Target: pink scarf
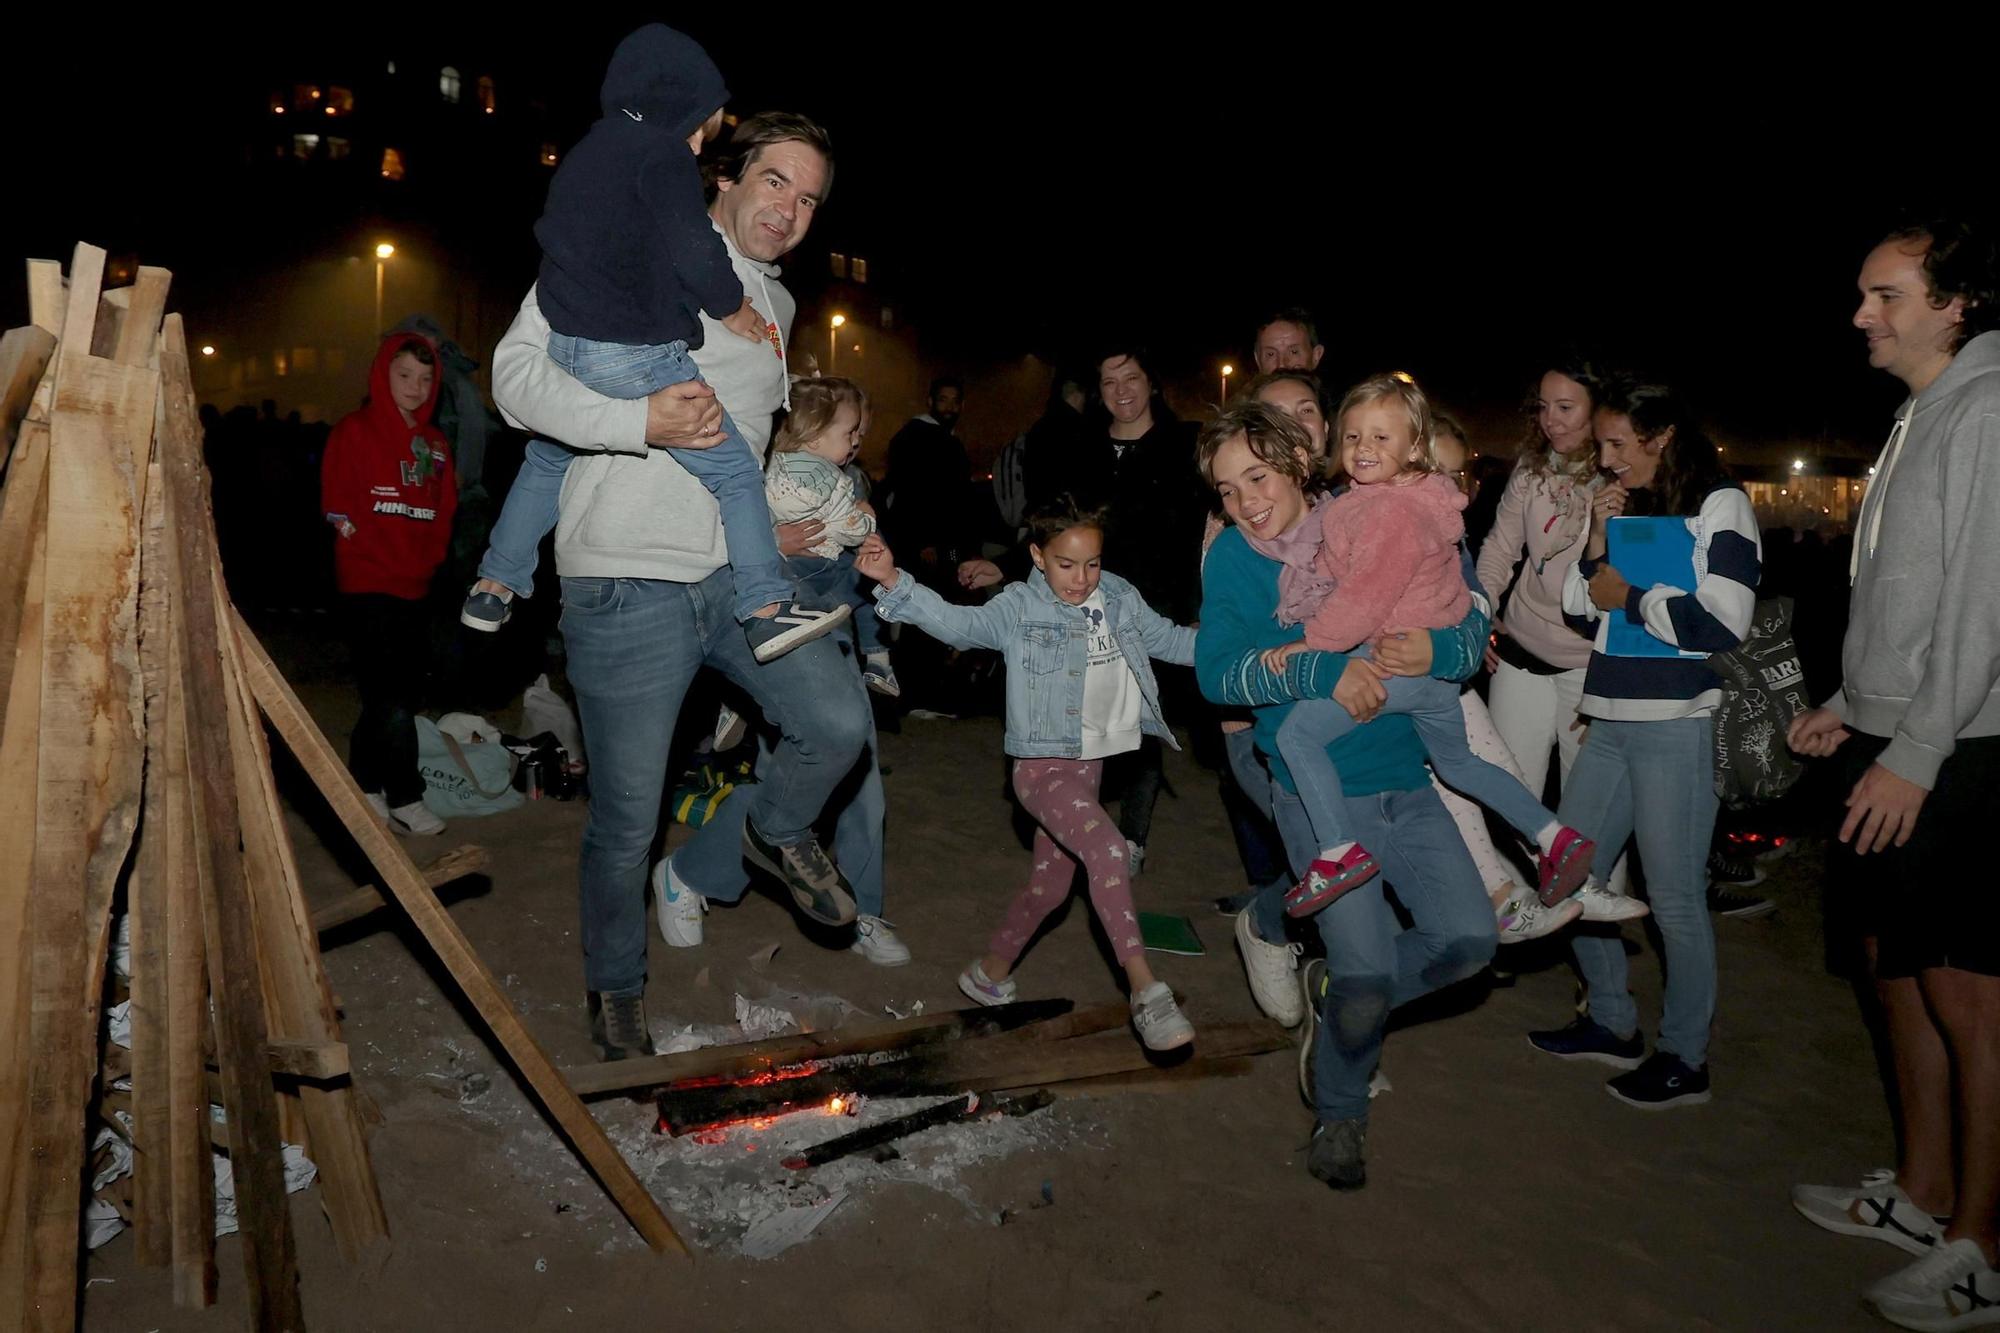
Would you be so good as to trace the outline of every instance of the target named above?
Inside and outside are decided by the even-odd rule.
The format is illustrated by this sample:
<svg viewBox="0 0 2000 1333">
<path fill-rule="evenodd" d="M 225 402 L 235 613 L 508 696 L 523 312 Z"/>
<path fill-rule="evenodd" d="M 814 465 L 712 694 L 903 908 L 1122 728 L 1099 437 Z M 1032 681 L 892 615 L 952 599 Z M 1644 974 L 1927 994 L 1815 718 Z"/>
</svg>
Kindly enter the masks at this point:
<svg viewBox="0 0 2000 1333">
<path fill-rule="evenodd" d="M 1265 557 L 1280 563 L 1279 596 L 1276 618 L 1281 625 L 1301 624 L 1333 591 L 1338 581 L 1317 571 L 1317 558 L 1324 540 L 1324 508 L 1332 503 L 1332 497 L 1322 495 L 1314 501 L 1306 519 L 1288 532 L 1269 539 L 1253 536 L 1245 528 L 1244 536 L 1252 548 Z"/>
</svg>

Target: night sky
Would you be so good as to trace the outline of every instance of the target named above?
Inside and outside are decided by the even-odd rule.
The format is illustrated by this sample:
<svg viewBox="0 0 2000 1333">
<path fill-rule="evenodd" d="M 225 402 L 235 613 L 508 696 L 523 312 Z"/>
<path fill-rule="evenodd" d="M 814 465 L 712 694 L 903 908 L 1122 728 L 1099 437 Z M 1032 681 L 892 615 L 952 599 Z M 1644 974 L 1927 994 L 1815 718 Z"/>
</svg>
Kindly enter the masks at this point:
<svg viewBox="0 0 2000 1333">
<path fill-rule="evenodd" d="M 1751 440 L 1834 440 L 1873 449 L 1900 389 L 1867 366 L 1848 320 L 1860 258 L 1888 224 L 1912 209 L 1994 210 L 1989 108 L 1957 104 L 1930 30 L 1918 46 L 1746 48 L 1740 34 L 1604 34 L 1551 27 L 1470 30 L 1434 10 L 1331 23 L 1271 17 L 1201 26 L 1149 16 L 1079 24 L 1010 8 L 1002 25 L 771 9 L 766 23 L 729 15 L 676 20 L 710 46 L 745 112 L 773 105 L 814 115 L 835 134 L 839 180 L 793 271 L 822 273 L 827 249 L 863 254 L 941 358 L 971 365 L 1034 353 L 1065 360 L 1136 329 L 1183 382 L 1245 355 L 1255 312 L 1299 300 L 1320 313 L 1331 380 L 1405 367 L 1452 401 L 1504 412 L 1556 347 L 1570 342 L 1680 381 L 1723 431 Z M 129 57 L 50 65 L 4 92 L 9 139 L 25 142 L 27 192 L 13 192 L 8 252 L 60 250 L 83 232 L 175 266 L 191 293 L 228 287 L 233 248 L 250 231 L 281 250 L 292 225 L 244 200 L 228 136 L 267 91 L 351 51 L 370 58 L 452 41 L 505 69 L 534 69 L 554 118 L 582 132 L 610 46 L 649 11 L 612 6 L 563 30 L 443 25 L 390 16 L 381 35 L 301 23 L 234 29 L 242 53 L 227 56 L 189 32 L 127 35 L 145 78 L 111 71 Z M 531 217 L 487 220 L 519 241 L 495 251 L 496 278 L 523 287 L 532 276 Z M 18 323 L 22 297 L 0 292 L 0 313 Z"/>
</svg>

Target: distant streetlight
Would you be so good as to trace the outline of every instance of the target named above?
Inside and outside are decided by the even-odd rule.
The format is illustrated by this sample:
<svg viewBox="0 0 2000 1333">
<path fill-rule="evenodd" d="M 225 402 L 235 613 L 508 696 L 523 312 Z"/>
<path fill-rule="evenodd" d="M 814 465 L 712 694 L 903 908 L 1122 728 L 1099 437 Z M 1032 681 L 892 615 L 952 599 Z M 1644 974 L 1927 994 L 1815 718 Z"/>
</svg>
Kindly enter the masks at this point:
<svg viewBox="0 0 2000 1333">
<path fill-rule="evenodd" d="M 1804 459 L 1794 459 L 1792 463 L 1792 470 L 1796 473 L 1802 473 L 1805 469 L 1806 465 Z"/>
<path fill-rule="evenodd" d="M 1221 401 L 1226 404 L 1230 377 L 1235 373 L 1235 367 L 1229 363 L 1223 363 L 1220 373 Z"/>
<path fill-rule="evenodd" d="M 203 344 L 200 348 L 200 354 L 205 357 L 213 357 L 216 353 L 216 348 L 211 344 Z"/>
<path fill-rule="evenodd" d="M 386 261 L 395 254 L 395 246 L 387 241 L 376 244 L 374 252 L 377 260 L 376 269 L 375 298 L 375 332 L 378 337 L 382 331 L 384 315 L 384 290 Z"/>
<path fill-rule="evenodd" d="M 837 359 L 837 343 L 838 331 L 847 321 L 847 317 L 841 313 L 833 313 L 829 322 L 829 353 L 828 372 L 830 376 L 836 373 Z"/>
</svg>

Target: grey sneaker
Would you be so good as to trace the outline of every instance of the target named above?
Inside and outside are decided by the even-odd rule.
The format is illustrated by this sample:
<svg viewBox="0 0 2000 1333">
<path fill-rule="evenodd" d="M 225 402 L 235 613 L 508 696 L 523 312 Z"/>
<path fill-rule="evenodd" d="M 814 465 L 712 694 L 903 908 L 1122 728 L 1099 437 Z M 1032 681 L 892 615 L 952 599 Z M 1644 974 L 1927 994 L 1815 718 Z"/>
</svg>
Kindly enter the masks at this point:
<svg viewBox="0 0 2000 1333">
<path fill-rule="evenodd" d="M 644 1009 L 643 993 L 627 996 L 615 996 L 593 991 L 589 996 L 588 1007 L 592 1039 L 597 1043 L 602 1060 L 613 1061 L 656 1054 Z"/>
<path fill-rule="evenodd" d="M 1156 981 L 1151 985 L 1133 995 L 1130 1002 L 1133 1025 L 1147 1050 L 1159 1052 L 1173 1050 L 1191 1044 L 1195 1038 L 1194 1029 L 1178 1008 L 1170 987 L 1164 982 Z"/>
<path fill-rule="evenodd" d="M 1366 1119 L 1343 1119 L 1316 1126 L 1307 1157 L 1307 1167 L 1310 1175 L 1337 1190 L 1361 1189 L 1367 1183 L 1364 1154 L 1367 1125 Z"/>
<path fill-rule="evenodd" d="M 771 617 L 752 617 L 743 624 L 756 662 L 768 662 L 832 631 L 851 617 L 851 607 L 843 603 L 829 610 L 815 610 L 795 602 L 782 605 Z"/>
<path fill-rule="evenodd" d="M 501 628 L 511 617 L 510 597 L 504 598 L 492 592 L 475 590 L 468 595 L 461 609 L 461 624 L 473 629 L 485 632 L 494 632 Z"/>
<path fill-rule="evenodd" d="M 811 836 L 796 844 L 779 846 L 766 841 L 746 818 L 742 844 L 748 860 L 784 882 L 798 910 L 811 919 L 830 926 L 844 926 L 855 922 L 857 910 L 849 884 Z"/>
</svg>

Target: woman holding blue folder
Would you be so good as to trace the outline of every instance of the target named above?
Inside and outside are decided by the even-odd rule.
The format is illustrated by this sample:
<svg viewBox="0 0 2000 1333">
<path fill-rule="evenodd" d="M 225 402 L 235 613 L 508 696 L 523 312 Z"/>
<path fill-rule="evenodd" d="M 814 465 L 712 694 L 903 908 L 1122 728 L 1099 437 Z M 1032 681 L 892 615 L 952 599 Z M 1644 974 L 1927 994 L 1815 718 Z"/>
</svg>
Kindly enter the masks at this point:
<svg viewBox="0 0 2000 1333">
<path fill-rule="evenodd" d="M 1563 1029 L 1530 1033 L 1531 1044 L 1559 1058 L 1598 1061 L 1626 1071 L 1607 1085 L 1612 1096 L 1646 1110 L 1709 1100 L 1707 1045 L 1717 996 L 1714 936 L 1706 905 L 1706 859 L 1716 814 L 1712 719 L 1722 685 L 1706 658 L 1737 646 L 1751 623 L 1762 556 L 1758 525 L 1747 495 L 1724 472 L 1714 445 L 1670 388 L 1616 381 L 1601 392 L 1592 419 L 1601 463 L 1612 482 L 1593 498 L 1586 548 L 1564 586 L 1564 612 L 1574 629 L 1594 638 L 1580 712 L 1592 722 L 1562 799 L 1558 818 L 1597 842 L 1593 877 L 1606 876 L 1628 840 L 1635 835 L 1664 949 L 1665 997 L 1659 1042 L 1646 1058 L 1620 934 L 1586 927 L 1573 937 L 1573 952 L 1589 988 L 1589 1012 Z"/>
</svg>

